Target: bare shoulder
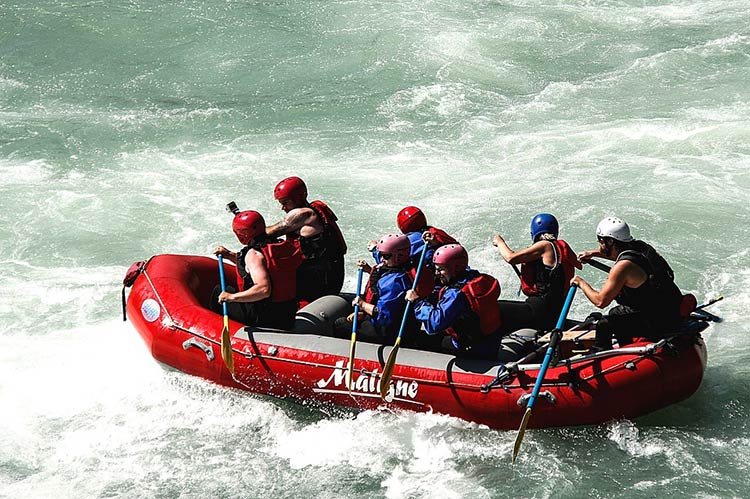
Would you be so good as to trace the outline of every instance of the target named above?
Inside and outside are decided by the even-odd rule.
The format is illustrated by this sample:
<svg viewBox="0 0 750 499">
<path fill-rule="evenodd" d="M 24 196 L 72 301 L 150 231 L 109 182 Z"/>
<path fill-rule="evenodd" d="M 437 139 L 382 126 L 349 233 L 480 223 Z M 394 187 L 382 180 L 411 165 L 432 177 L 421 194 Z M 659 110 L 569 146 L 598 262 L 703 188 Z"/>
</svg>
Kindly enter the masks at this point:
<svg viewBox="0 0 750 499">
<path fill-rule="evenodd" d="M 298 229 L 306 225 L 309 225 L 316 220 L 316 214 L 314 210 L 308 207 L 301 207 L 290 210 L 286 215 L 284 221 L 287 226 L 294 230 Z"/>
<path fill-rule="evenodd" d="M 610 278 L 619 280 L 625 283 L 630 287 L 636 287 L 643 283 L 647 277 L 642 268 L 630 260 L 620 260 L 613 265 L 610 271 Z"/>
<path fill-rule="evenodd" d="M 265 262 L 265 258 L 262 252 L 258 250 L 254 249 L 250 249 L 247 254 L 246 258 L 248 265 L 257 264 L 262 264 Z"/>
</svg>

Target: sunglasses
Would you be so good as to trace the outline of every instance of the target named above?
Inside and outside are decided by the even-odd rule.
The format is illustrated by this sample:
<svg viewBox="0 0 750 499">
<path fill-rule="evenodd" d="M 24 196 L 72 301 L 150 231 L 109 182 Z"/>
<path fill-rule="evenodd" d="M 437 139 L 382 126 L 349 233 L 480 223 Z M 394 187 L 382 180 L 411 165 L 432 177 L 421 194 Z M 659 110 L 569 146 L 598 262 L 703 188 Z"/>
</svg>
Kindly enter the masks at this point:
<svg viewBox="0 0 750 499">
<path fill-rule="evenodd" d="M 383 259 L 388 259 L 392 258 L 393 254 L 389 253 L 380 253 L 380 257 Z"/>
</svg>

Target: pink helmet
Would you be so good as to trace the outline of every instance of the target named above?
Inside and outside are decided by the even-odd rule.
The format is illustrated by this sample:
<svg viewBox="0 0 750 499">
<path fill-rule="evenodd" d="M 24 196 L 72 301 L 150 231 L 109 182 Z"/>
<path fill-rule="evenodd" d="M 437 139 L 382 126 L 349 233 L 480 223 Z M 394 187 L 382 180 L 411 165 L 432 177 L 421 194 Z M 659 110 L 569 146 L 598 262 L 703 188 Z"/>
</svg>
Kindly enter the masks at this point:
<svg viewBox="0 0 750 499">
<path fill-rule="evenodd" d="M 433 263 L 437 265 L 441 265 L 445 267 L 451 275 L 456 275 L 464 271 L 468 265 L 468 255 L 464 247 L 458 244 L 448 244 L 440 247 L 436 250 L 433 256 Z"/>
<path fill-rule="evenodd" d="M 302 205 L 306 202 L 308 193 L 306 185 L 302 179 L 296 176 L 292 176 L 284 179 L 277 184 L 274 190 L 274 198 L 277 200 L 289 199 L 297 205 Z"/>
<path fill-rule="evenodd" d="M 257 236 L 265 233 L 266 226 L 263 216 L 256 211 L 249 210 L 240 212 L 235 215 L 232 224 L 232 228 L 240 243 L 247 246 Z"/>
<path fill-rule="evenodd" d="M 426 218 L 423 212 L 418 207 L 412 206 L 406 206 L 397 214 L 397 224 L 402 233 L 416 232 L 427 226 Z"/>
<path fill-rule="evenodd" d="M 389 261 L 389 266 L 399 266 L 408 261 L 410 256 L 411 244 L 409 238 L 402 234 L 386 234 L 380 238 L 377 244 L 377 249 L 380 254 L 390 254 L 393 256 Z"/>
</svg>

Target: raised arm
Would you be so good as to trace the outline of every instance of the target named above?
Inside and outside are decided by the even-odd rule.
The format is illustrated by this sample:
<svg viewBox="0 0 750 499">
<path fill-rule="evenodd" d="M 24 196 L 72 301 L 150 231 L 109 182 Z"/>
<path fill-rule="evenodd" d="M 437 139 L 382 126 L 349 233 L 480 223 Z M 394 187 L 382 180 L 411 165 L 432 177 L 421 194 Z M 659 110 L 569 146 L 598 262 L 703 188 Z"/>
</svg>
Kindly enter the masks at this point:
<svg viewBox="0 0 750 499">
<path fill-rule="evenodd" d="M 312 209 L 304 207 L 305 208 L 297 208 L 289 211 L 283 219 L 277 223 L 266 227 L 266 233 L 270 236 L 276 237 L 289 234 L 299 230 L 306 225 L 310 224 L 315 215 L 314 211 Z"/>
</svg>

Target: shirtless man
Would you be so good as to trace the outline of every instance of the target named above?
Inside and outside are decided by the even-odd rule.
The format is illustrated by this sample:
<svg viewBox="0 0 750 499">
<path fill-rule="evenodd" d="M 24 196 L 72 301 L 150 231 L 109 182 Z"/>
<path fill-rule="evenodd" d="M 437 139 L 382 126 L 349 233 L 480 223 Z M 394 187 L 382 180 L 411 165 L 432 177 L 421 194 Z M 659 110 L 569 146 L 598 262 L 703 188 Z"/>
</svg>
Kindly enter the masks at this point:
<svg viewBox="0 0 750 499">
<path fill-rule="evenodd" d="M 344 278 L 344 255 L 346 251 L 346 244 L 337 223 L 337 217 L 329 207 L 322 201 L 307 202 L 307 187 L 300 177 L 289 177 L 279 182 L 274 189 L 274 197 L 280 204 L 286 215 L 281 221 L 266 228 L 267 235 L 275 237 L 285 236 L 299 245 L 305 259 L 297 272 L 297 295 L 300 302 L 307 303 L 325 295 L 338 294 L 341 290 Z"/>
</svg>

